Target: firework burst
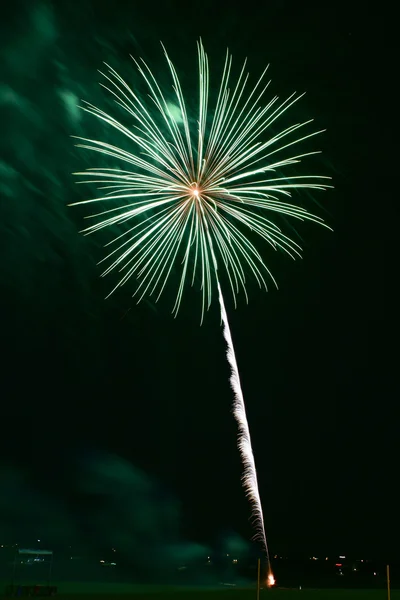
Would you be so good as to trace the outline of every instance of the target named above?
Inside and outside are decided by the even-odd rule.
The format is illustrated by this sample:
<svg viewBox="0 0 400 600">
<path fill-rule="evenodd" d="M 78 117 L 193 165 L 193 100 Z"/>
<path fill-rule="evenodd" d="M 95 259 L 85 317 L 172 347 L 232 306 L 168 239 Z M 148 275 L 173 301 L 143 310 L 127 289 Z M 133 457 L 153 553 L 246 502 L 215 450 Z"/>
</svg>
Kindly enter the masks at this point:
<svg viewBox="0 0 400 600">
<path fill-rule="evenodd" d="M 196 126 L 192 127 L 176 70 L 164 49 L 173 84 L 167 96 L 144 61 L 134 61 L 141 79 L 147 85 L 151 108 L 118 73 L 108 65 L 103 85 L 129 116 L 134 126 L 128 128 L 109 114 L 86 102 L 82 108 L 122 134 L 133 147 L 133 153 L 99 140 L 80 138 L 79 147 L 100 153 L 119 162 L 122 168 L 92 168 L 76 175 L 89 177 L 84 183 L 97 183 L 104 192 L 99 197 L 79 202 L 107 204 L 111 207 L 89 216 L 97 222 L 83 231 L 88 234 L 110 226 L 130 224 L 107 244 L 111 251 L 101 260 L 107 264 L 104 275 L 117 268 L 121 274 L 113 291 L 134 276 L 138 283 L 135 294 L 139 301 L 147 294 L 155 294 L 158 301 L 174 267 L 181 270 L 173 312 L 178 313 L 186 281 L 193 282 L 199 276 L 202 293 L 202 316 L 211 303 L 218 279 L 217 270 L 223 268 L 227 274 L 234 300 L 241 289 L 247 297 L 246 274 L 252 274 L 260 287 L 267 287 L 267 275 L 275 282 L 263 258 L 249 237 L 249 231 L 257 234 L 273 248 L 282 250 L 294 258 L 300 255 L 301 247 L 281 231 L 274 219 L 277 215 L 324 224 L 322 219 L 287 201 L 295 188 L 326 189 L 326 178 L 319 176 L 278 176 L 282 169 L 318 152 L 311 152 L 283 157 L 284 152 L 322 131 L 297 134 L 313 121 L 294 124 L 267 138 L 267 129 L 302 96 L 293 94 L 281 103 L 277 96 L 262 104 L 269 82 L 264 82 L 267 68 L 251 89 L 245 62 L 236 81 L 231 85 L 232 57 L 227 53 L 215 107 L 209 111 L 209 75 L 208 60 L 200 41 L 198 45 L 199 71 L 199 94 Z"/>
<path fill-rule="evenodd" d="M 257 536 L 263 542 L 268 558 L 268 551 L 254 459 L 237 364 L 218 274 L 225 270 L 235 302 L 241 289 L 247 298 L 246 275 L 252 274 L 260 287 L 267 287 L 266 279 L 273 278 L 252 240 L 258 235 L 275 250 L 282 250 L 293 258 L 300 256 L 301 248 L 280 229 L 276 222 L 278 216 L 311 221 L 324 225 L 323 220 L 289 201 L 293 190 L 303 188 L 319 190 L 327 188 L 327 177 L 311 175 L 283 175 L 286 168 L 317 152 L 297 153 L 296 145 L 322 132 L 306 129 L 312 121 L 297 123 L 273 133 L 276 121 L 302 97 L 295 93 L 281 102 L 277 96 L 264 100 L 269 83 L 265 81 L 266 69 L 251 87 L 245 61 L 236 80 L 232 76 L 232 58 L 227 52 L 221 80 L 213 108 L 209 109 L 209 65 L 203 45 L 198 42 L 199 95 L 195 113 L 188 110 L 177 73 L 165 49 L 164 53 L 172 80 L 172 89 L 163 90 L 145 61 L 133 59 L 141 82 L 148 90 L 145 96 L 134 89 L 111 67 L 107 65 L 103 86 L 125 112 L 129 126 L 86 101 L 82 108 L 122 135 L 130 151 L 99 140 L 80 138 L 79 147 L 98 153 L 118 163 L 116 168 L 92 168 L 76 175 L 88 178 L 82 183 L 96 183 L 101 192 L 98 197 L 76 203 L 100 203 L 101 209 L 90 216 L 95 222 L 83 231 L 87 234 L 118 225 L 121 230 L 107 245 L 110 249 L 103 261 L 107 264 L 103 276 L 117 268 L 121 274 L 112 292 L 133 277 L 137 283 L 135 294 L 139 301 L 147 294 L 156 294 L 157 301 L 170 278 L 173 269 L 180 270 L 173 312 L 178 313 L 186 283 L 199 279 L 202 292 L 202 320 L 217 289 L 234 394 L 234 413 L 239 429 L 238 442 L 244 466 L 244 486 L 252 504 Z"/>
</svg>

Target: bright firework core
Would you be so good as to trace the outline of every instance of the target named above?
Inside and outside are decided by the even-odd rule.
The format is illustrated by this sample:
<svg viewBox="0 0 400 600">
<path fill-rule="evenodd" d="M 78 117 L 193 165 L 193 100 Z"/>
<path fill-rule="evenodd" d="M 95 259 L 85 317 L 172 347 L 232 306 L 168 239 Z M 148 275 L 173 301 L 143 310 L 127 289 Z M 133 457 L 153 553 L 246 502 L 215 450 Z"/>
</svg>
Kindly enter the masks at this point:
<svg viewBox="0 0 400 600">
<path fill-rule="evenodd" d="M 193 188 L 192 189 L 192 193 L 195 197 L 199 197 L 200 193 L 200 190 L 198 186 L 197 186 Z"/>
</svg>

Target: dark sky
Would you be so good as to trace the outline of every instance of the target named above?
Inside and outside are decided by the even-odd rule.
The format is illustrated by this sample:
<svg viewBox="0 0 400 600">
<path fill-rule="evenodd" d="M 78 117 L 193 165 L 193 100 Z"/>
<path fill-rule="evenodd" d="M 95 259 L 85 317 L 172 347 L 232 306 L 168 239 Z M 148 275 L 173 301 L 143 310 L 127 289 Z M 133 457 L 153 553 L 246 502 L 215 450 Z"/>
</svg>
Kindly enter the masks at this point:
<svg viewBox="0 0 400 600">
<path fill-rule="evenodd" d="M 298 231 L 304 239 L 304 260 L 294 263 L 283 256 L 270 258 L 280 289 L 266 294 L 251 286 L 249 306 L 228 307 L 254 446 L 269 543 L 272 552 L 353 552 L 357 554 L 387 555 L 397 553 L 397 511 L 391 490 L 398 457 L 398 438 L 384 338 L 385 286 L 383 261 L 384 234 L 377 215 L 381 200 L 376 162 L 380 131 L 371 76 L 378 43 L 370 41 L 372 29 L 383 35 L 373 16 L 348 3 L 245 2 L 237 5 L 210 1 L 141 3 L 86 1 L 77 2 L 14 2 L 2 22 L 0 106 L 2 125 L 0 176 L 2 338 L 1 449 L 3 463 L 30 475 L 34 487 L 64 500 L 71 495 L 70 480 L 77 464 L 92 450 L 119 455 L 160 482 L 161 487 L 180 500 L 182 535 L 207 544 L 227 530 L 234 530 L 246 539 L 252 535 L 248 506 L 240 486 L 241 467 L 235 444 L 236 429 L 231 412 L 231 394 L 216 304 L 199 328 L 200 301 L 198 293 L 189 294 L 177 319 L 173 320 L 167 299 L 156 306 L 150 300 L 136 306 L 127 287 L 104 301 L 115 279 L 100 279 L 96 262 L 102 257 L 101 240 L 79 236 L 83 213 L 66 205 L 79 197 L 71 172 L 90 166 L 74 146 L 69 134 L 90 131 L 91 121 L 80 120 L 69 107 L 81 97 L 102 103 L 97 71 L 104 59 L 120 70 L 130 69 L 128 53 L 143 56 L 159 69 L 164 68 L 158 40 L 163 40 L 177 66 L 186 72 L 196 68 L 195 41 L 201 36 L 211 60 L 220 65 L 227 45 L 238 62 L 246 56 L 255 75 L 271 62 L 272 93 L 308 92 L 291 116 L 295 121 L 314 116 L 318 128 L 328 128 L 318 143 L 323 152 L 319 168 L 334 179 L 335 190 L 318 196 L 318 211 L 334 229 L 333 233 L 306 225 Z"/>
</svg>

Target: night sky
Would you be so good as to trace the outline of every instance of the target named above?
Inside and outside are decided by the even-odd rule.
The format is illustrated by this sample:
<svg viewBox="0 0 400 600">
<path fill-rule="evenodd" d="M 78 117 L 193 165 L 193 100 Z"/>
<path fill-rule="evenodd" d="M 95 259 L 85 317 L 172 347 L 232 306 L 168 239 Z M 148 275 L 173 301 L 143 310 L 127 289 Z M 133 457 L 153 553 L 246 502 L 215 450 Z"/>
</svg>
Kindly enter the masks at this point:
<svg viewBox="0 0 400 600">
<path fill-rule="evenodd" d="M 0 215 L 2 328 L 0 473 L 3 489 L 0 528 L 12 540 L 36 535 L 35 515 L 20 522 L 17 511 L 25 514 L 24 500 L 9 514 L 17 492 L 5 482 L 17 475 L 26 487 L 26 505 L 36 493 L 73 523 L 80 541 L 100 536 L 96 525 L 85 529 L 85 515 L 94 511 L 98 494 L 84 489 L 85 470 L 111 459 L 157 484 L 155 505 L 175 504 L 171 537 L 209 546 L 232 531 L 247 541 L 252 535 L 249 507 L 240 485 L 241 471 L 224 348 L 216 302 L 200 328 L 200 296 L 196 290 L 186 295 L 178 318 L 173 319 L 168 296 L 155 305 L 150 297 L 137 307 L 127 286 L 105 301 L 117 274 L 100 279 L 103 237 L 81 237 L 84 211 L 66 206 L 82 197 L 71 173 L 91 165 L 69 136 L 93 132 L 93 119 L 74 110 L 80 97 L 106 107 L 108 101 L 98 84 L 102 60 L 129 77 L 129 54 L 144 56 L 159 74 L 166 67 L 158 41 L 162 40 L 187 85 L 195 78 L 197 38 L 202 36 L 214 75 L 219 72 L 228 45 L 238 65 L 247 56 L 254 77 L 270 62 L 271 94 L 308 93 L 291 112 L 293 122 L 315 117 L 316 128 L 328 129 L 316 144 L 322 151 L 318 171 L 333 177 L 335 189 L 303 200 L 332 226 L 334 233 L 307 224 L 298 229 L 304 249 L 304 260 L 295 262 L 282 255 L 266 256 L 280 287 L 265 294 L 255 284 L 249 287 L 250 305 L 241 296 L 237 310 L 227 301 L 253 441 L 269 544 L 273 553 L 353 553 L 357 555 L 397 556 L 397 510 L 393 488 L 399 450 L 391 387 L 393 372 L 388 370 L 385 351 L 383 251 L 384 235 L 378 216 L 382 196 L 375 167 L 380 135 L 371 71 L 376 57 L 370 34 L 375 18 L 346 3 L 309 4 L 282 1 L 233 3 L 163 1 L 158 3 L 83 0 L 77 2 L 13 2 L 2 17 L 0 99 Z"/>
</svg>

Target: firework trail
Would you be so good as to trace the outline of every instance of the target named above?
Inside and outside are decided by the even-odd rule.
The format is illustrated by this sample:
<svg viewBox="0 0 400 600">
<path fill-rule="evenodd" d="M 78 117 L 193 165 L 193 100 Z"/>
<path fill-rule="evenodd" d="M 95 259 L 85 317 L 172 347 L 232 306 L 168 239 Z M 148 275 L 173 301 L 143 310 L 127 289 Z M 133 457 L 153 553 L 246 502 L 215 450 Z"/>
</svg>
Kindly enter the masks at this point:
<svg viewBox="0 0 400 600">
<path fill-rule="evenodd" d="M 246 495 L 249 499 L 253 508 L 253 520 L 256 531 L 255 538 L 263 544 L 269 564 L 269 553 L 265 530 L 264 520 L 261 501 L 259 493 L 258 483 L 256 470 L 244 400 L 237 363 L 223 296 L 219 282 L 218 283 L 218 291 L 222 322 L 223 326 L 223 333 L 227 347 L 227 359 L 231 368 L 230 384 L 234 395 L 233 413 L 238 425 L 238 446 L 241 456 L 244 469 L 242 480 Z"/>
<path fill-rule="evenodd" d="M 148 95 L 140 95 L 108 64 L 103 85 L 126 115 L 124 123 L 88 102 L 81 108 L 121 134 L 133 151 L 98 140 L 82 138 L 78 146 L 104 156 L 118 166 L 92 168 L 75 174 L 89 178 L 81 183 L 96 183 L 103 192 L 98 197 L 73 203 L 78 204 L 100 203 L 100 211 L 88 216 L 98 221 L 84 230 L 86 234 L 117 226 L 118 234 L 106 245 L 114 247 L 102 261 L 109 262 L 103 276 L 118 268 L 122 275 L 113 291 L 134 276 L 137 281 L 136 297 L 140 300 L 147 294 L 156 294 L 157 301 L 176 268 L 181 270 L 173 312 L 178 313 L 186 283 L 199 280 L 202 293 L 202 320 L 212 301 L 213 291 L 217 286 L 234 396 L 234 413 L 239 429 L 238 444 L 244 466 L 243 484 L 252 505 L 256 537 L 263 543 L 268 559 L 268 551 L 254 459 L 239 375 L 218 273 L 223 268 L 235 303 L 240 290 L 247 296 L 245 270 L 254 277 L 260 287 L 267 289 L 265 274 L 275 281 L 252 239 L 258 235 L 274 250 L 281 250 L 293 258 L 300 255 L 301 247 L 281 231 L 275 219 L 280 216 L 312 221 L 326 227 L 322 219 L 287 201 L 295 189 L 327 189 L 326 177 L 311 175 L 280 176 L 277 172 L 319 152 L 296 153 L 285 158 L 281 153 L 322 132 L 315 131 L 297 136 L 298 131 L 313 121 L 294 124 L 268 136 L 266 132 L 301 96 L 294 94 L 280 103 L 278 96 L 259 106 L 270 83 L 264 83 L 265 69 L 255 86 L 249 89 L 245 61 L 236 82 L 231 83 L 232 57 L 227 53 L 215 107 L 209 118 L 209 69 L 207 56 L 200 41 L 198 45 L 199 91 L 196 125 L 192 125 L 176 70 L 164 48 L 164 53 L 172 79 L 175 105 L 170 101 L 145 62 L 133 59 L 143 84 L 147 87 Z M 122 170 L 120 162 L 128 167 Z"/>
</svg>

